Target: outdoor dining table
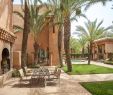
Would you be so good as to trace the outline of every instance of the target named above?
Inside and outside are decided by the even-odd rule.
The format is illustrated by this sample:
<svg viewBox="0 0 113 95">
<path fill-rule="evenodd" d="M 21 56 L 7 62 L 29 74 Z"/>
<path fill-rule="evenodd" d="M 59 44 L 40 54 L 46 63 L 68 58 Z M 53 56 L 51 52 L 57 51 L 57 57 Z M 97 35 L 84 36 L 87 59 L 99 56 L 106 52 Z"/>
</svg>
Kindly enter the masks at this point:
<svg viewBox="0 0 113 95">
<path fill-rule="evenodd" d="M 44 84 L 45 85 L 47 77 L 48 79 L 50 75 L 50 74 L 48 69 L 43 67 L 41 67 L 39 68 L 33 69 L 33 71 L 31 77 L 32 83 L 36 82 L 34 83 L 38 82 L 36 83 L 42 83 L 43 80 Z"/>
</svg>

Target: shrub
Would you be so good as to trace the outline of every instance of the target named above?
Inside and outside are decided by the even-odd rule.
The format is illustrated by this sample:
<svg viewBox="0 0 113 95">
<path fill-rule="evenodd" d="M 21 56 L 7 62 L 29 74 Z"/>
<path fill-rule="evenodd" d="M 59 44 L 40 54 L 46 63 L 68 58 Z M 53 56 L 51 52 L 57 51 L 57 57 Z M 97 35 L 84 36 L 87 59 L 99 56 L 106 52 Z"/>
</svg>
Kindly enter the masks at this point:
<svg viewBox="0 0 113 95">
<path fill-rule="evenodd" d="M 12 73 L 12 77 L 19 77 L 20 75 L 18 70 L 16 69 L 14 69 Z"/>
<path fill-rule="evenodd" d="M 32 68 L 39 68 L 41 66 L 38 64 L 28 64 L 27 67 Z"/>
</svg>

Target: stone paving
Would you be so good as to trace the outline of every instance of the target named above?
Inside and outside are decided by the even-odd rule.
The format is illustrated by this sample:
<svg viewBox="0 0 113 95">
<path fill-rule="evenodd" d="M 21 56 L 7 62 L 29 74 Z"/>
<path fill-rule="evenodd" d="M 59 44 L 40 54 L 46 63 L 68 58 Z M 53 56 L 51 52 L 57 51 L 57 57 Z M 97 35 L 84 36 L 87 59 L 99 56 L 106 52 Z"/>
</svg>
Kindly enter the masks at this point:
<svg viewBox="0 0 113 95">
<path fill-rule="evenodd" d="M 22 86 L 21 87 L 18 81 L 18 79 L 12 79 L 6 83 L 6 85 L 2 88 L 0 88 L 0 95 L 91 95 L 88 91 L 83 88 L 78 82 L 75 81 L 77 80 L 72 79 L 72 77 L 63 72 L 62 71 L 61 78 L 60 87 L 57 83 L 57 86 L 56 84 L 52 85 L 48 85 L 45 87 L 41 87 L 34 85 L 36 86 L 31 86 L 31 87 L 26 84 Z"/>
<path fill-rule="evenodd" d="M 113 74 L 101 74 L 79 75 L 74 75 L 70 76 L 63 72 L 61 74 L 61 79 L 60 86 L 57 84 L 47 85 L 46 87 L 42 86 L 43 87 L 37 86 L 37 84 L 34 85 L 36 86 L 30 86 L 26 84 L 22 86 L 20 86 L 19 81 L 18 79 L 12 79 L 6 82 L 4 87 L 0 88 L 0 95 L 91 95 L 91 93 L 90 93 L 78 83 L 80 82 L 84 82 L 99 81 L 113 80 Z M 91 62 L 91 64 L 92 64 L 108 67 L 113 68 L 113 66 L 111 65 L 104 64 L 99 62 Z M 84 63 L 80 63 L 83 64 L 87 62 L 82 62 Z"/>
</svg>

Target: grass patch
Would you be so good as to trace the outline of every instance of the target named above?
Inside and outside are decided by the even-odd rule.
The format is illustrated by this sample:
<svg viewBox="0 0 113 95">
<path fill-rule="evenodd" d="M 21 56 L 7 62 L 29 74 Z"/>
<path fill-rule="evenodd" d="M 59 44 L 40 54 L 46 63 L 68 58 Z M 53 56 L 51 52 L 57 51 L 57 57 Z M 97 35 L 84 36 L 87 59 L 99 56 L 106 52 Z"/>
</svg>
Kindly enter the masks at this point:
<svg viewBox="0 0 113 95">
<path fill-rule="evenodd" d="M 68 72 L 68 74 L 74 75 L 83 74 L 102 74 L 109 73 L 113 73 L 113 69 L 111 68 L 109 68 L 101 66 L 94 65 L 90 64 L 92 65 L 82 64 L 73 64 L 72 67 L 72 69 L 73 67 L 72 72 Z M 63 69 L 66 73 L 67 70 L 67 67 L 65 67 L 67 66 L 63 67 Z"/>
<path fill-rule="evenodd" d="M 80 83 L 84 88 L 85 88 L 91 93 L 93 94 L 91 95 L 113 95 L 113 81 L 108 81 L 104 82 L 94 82 Z"/>
</svg>

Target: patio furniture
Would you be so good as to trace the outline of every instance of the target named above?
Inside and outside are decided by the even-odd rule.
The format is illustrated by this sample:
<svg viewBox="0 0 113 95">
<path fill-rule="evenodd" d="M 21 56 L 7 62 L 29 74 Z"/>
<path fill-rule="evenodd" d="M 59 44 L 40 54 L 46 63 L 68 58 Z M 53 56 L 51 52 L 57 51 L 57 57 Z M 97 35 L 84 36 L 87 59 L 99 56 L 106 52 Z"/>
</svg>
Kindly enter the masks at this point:
<svg viewBox="0 0 113 95">
<path fill-rule="evenodd" d="M 52 73 L 48 79 L 46 79 L 46 84 L 50 82 L 54 82 L 58 81 L 59 87 L 60 85 L 60 79 L 61 69 L 57 68 L 57 73 L 56 71 L 53 75 Z"/>
<path fill-rule="evenodd" d="M 3 87 L 4 85 L 4 75 L 0 76 L 0 87 Z"/>
<path fill-rule="evenodd" d="M 26 66 L 25 65 L 24 69 L 26 73 L 31 73 L 32 71 L 32 69 L 31 69 Z"/>
<path fill-rule="evenodd" d="M 32 69 L 27 68 L 27 66 L 26 65 L 23 69 L 25 77 L 26 75 L 26 80 L 27 78 L 28 77 L 32 75 Z"/>
<path fill-rule="evenodd" d="M 19 82 L 21 86 L 22 81 L 23 81 L 25 82 L 30 80 L 26 79 L 26 77 L 24 75 L 23 69 L 20 69 L 19 71 L 20 77 L 20 78 Z"/>
<path fill-rule="evenodd" d="M 48 77 L 47 71 L 48 73 L 48 70 L 42 67 L 41 67 L 37 69 L 34 69 L 32 75 L 31 74 L 31 79 L 32 81 L 31 81 L 34 85 L 34 82 L 39 84 L 42 83 L 43 80 L 44 86 L 47 84 L 45 84 L 46 78 L 47 75 Z M 33 81 L 34 79 L 36 81 Z"/>
<path fill-rule="evenodd" d="M 54 71 L 49 71 L 50 73 L 50 75 L 54 75 L 57 71 L 58 67 L 55 67 Z"/>
</svg>

